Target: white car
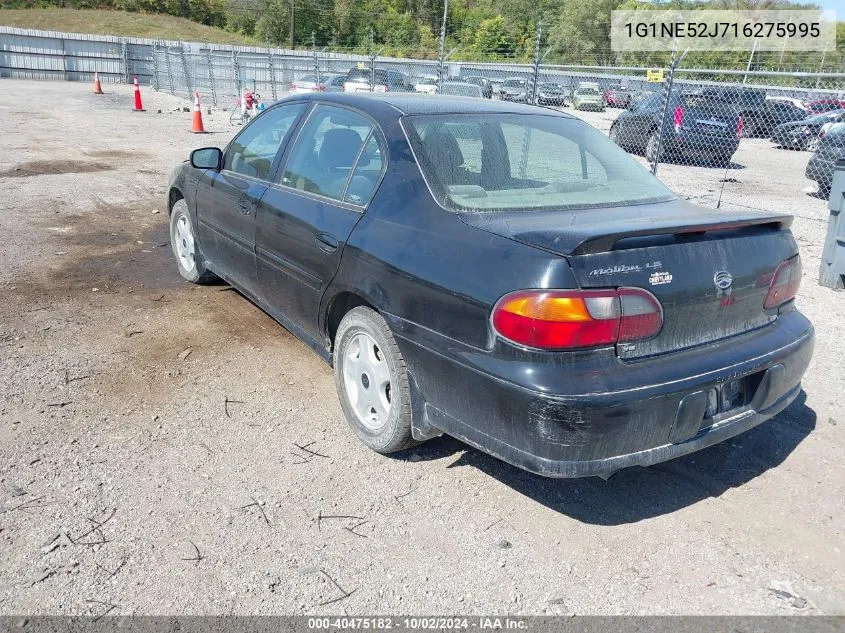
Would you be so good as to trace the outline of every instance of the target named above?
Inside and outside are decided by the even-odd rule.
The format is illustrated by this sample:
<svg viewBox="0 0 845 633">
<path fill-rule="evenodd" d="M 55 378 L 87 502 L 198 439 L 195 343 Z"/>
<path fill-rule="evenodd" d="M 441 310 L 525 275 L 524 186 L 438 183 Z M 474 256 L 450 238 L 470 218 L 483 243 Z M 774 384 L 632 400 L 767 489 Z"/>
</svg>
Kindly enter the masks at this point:
<svg viewBox="0 0 845 633">
<path fill-rule="evenodd" d="M 438 90 L 437 86 L 438 82 L 438 76 L 428 75 L 420 78 L 414 86 L 415 92 L 429 94 L 436 94 Z"/>
</svg>

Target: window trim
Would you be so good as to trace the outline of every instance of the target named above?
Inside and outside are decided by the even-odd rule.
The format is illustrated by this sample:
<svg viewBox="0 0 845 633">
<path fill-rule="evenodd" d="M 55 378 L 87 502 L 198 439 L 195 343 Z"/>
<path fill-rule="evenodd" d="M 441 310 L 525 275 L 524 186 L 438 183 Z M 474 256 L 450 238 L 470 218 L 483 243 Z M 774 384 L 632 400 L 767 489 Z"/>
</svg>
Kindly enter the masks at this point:
<svg viewBox="0 0 845 633">
<path fill-rule="evenodd" d="M 302 118 L 308 110 L 307 102 L 292 102 L 275 104 L 255 117 L 234 136 L 224 148 L 222 166 L 219 173 L 227 172 L 241 178 L 245 178 L 260 183 L 267 184 L 272 182 L 278 169 L 278 164 L 284 156 L 292 138 L 293 133 L 297 131 L 300 126 Z M 241 173 L 225 167 L 229 153 L 235 141 L 253 125 L 269 112 L 292 106 L 305 106 L 294 120 L 280 143 L 271 165 L 266 179 L 262 179 Z"/>
<path fill-rule="evenodd" d="M 289 149 L 283 156 L 284 161 L 278 164 L 273 174 L 273 178 L 269 186 L 285 191 L 352 210 L 363 214 L 373 199 L 385 177 L 389 163 L 389 158 L 387 154 L 387 144 L 383 133 L 377 121 L 365 112 L 339 103 L 314 100 L 311 108 L 300 122 L 295 137 L 289 142 Z M 301 135 L 314 113 L 322 106 L 346 110 L 367 119 L 371 123 L 372 128 L 368 136 L 363 139 L 363 143 L 353 164 L 344 186 L 340 199 L 302 190 L 285 184 L 277 179 L 283 177 Z M 364 204 L 357 204 L 345 201 L 349 183 L 367 143 L 374 134 L 383 158 L 382 163 L 382 169 L 370 196 Z"/>
</svg>

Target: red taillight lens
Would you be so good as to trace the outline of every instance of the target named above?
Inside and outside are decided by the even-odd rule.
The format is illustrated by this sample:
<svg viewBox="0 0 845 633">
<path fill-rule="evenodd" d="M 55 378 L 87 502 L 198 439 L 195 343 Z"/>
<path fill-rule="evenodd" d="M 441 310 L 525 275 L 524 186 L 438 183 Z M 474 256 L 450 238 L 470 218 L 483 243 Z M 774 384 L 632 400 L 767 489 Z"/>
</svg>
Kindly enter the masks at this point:
<svg viewBox="0 0 845 633">
<path fill-rule="evenodd" d="M 684 110 L 682 106 L 677 106 L 674 111 L 674 118 L 673 116 L 675 130 L 678 132 L 683 125 L 684 115 Z"/>
<path fill-rule="evenodd" d="M 742 136 L 743 129 L 743 125 L 744 125 L 742 116 L 738 116 L 737 127 L 737 136 L 741 138 Z"/>
<path fill-rule="evenodd" d="M 324 92 L 326 90 L 326 86 L 323 84 L 316 84 L 315 86 L 315 90 L 320 92 Z"/>
<path fill-rule="evenodd" d="M 509 341 L 528 347 L 546 349 L 572 349 L 612 345 L 618 342 L 638 340 L 654 336 L 662 327 L 662 311 L 656 298 L 644 289 L 622 288 L 618 290 L 588 290 L 578 291 L 528 290 L 509 293 L 499 300 L 493 310 L 492 321 L 495 332 Z"/>
<path fill-rule="evenodd" d="M 289 84 L 289 89 L 292 90 L 296 90 L 297 88 L 297 84 L 294 82 L 293 82 Z"/>
<path fill-rule="evenodd" d="M 776 308 L 795 298 L 801 281 L 802 271 L 800 256 L 797 255 L 781 262 L 773 273 L 769 289 L 764 302 L 764 308 L 769 309 Z"/>
</svg>

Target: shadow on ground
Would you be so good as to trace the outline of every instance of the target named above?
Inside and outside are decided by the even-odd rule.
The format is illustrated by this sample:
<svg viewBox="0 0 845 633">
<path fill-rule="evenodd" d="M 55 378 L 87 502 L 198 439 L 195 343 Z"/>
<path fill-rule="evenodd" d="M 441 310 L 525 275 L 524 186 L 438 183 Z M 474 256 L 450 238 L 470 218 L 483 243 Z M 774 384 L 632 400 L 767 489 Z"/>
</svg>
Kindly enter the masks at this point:
<svg viewBox="0 0 845 633">
<path fill-rule="evenodd" d="M 583 522 L 600 525 L 616 525 L 636 522 L 673 512 L 711 497 L 718 497 L 728 490 L 745 484 L 782 463 L 816 426 L 816 413 L 806 405 L 806 394 L 802 391 L 792 405 L 773 419 L 737 437 L 693 454 L 650 467 L 625 469 L 608 481 L 592 478 L 563 480 L 540 477 L 509 465 L 451 438 L 439 438 L 396 456 L 407 460 L 412 454 L 416 460 L 439 459 L 461 453 L 448 467 L 474 467 L 549 508 Z"/>
</svg>

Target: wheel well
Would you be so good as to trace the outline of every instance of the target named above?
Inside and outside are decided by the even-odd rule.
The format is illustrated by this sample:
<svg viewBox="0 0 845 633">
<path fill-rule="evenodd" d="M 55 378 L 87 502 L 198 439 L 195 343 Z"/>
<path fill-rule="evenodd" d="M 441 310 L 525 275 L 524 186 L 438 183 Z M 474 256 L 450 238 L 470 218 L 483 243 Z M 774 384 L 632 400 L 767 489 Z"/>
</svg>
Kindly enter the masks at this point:
<svg viewBox="0 0 845 633">
<path fill-rule="evenodd" d="M 168 197 L 168 214 L 170 214 L 175 203 L 184 197 L 180 191 L 175 188 L 171 188 Z"/>
<path fill-rule="evenodd" d="M 343 318 L 349 311 L 356 307 L 363 306 L 376 310 L 370 303 L 360 296 L 351 292 L 343 292 L 336 296 L 332 301 L 329 307 L 325 322 L 325 329 L 333 348 L 336 333 Z"/>
</svg>

